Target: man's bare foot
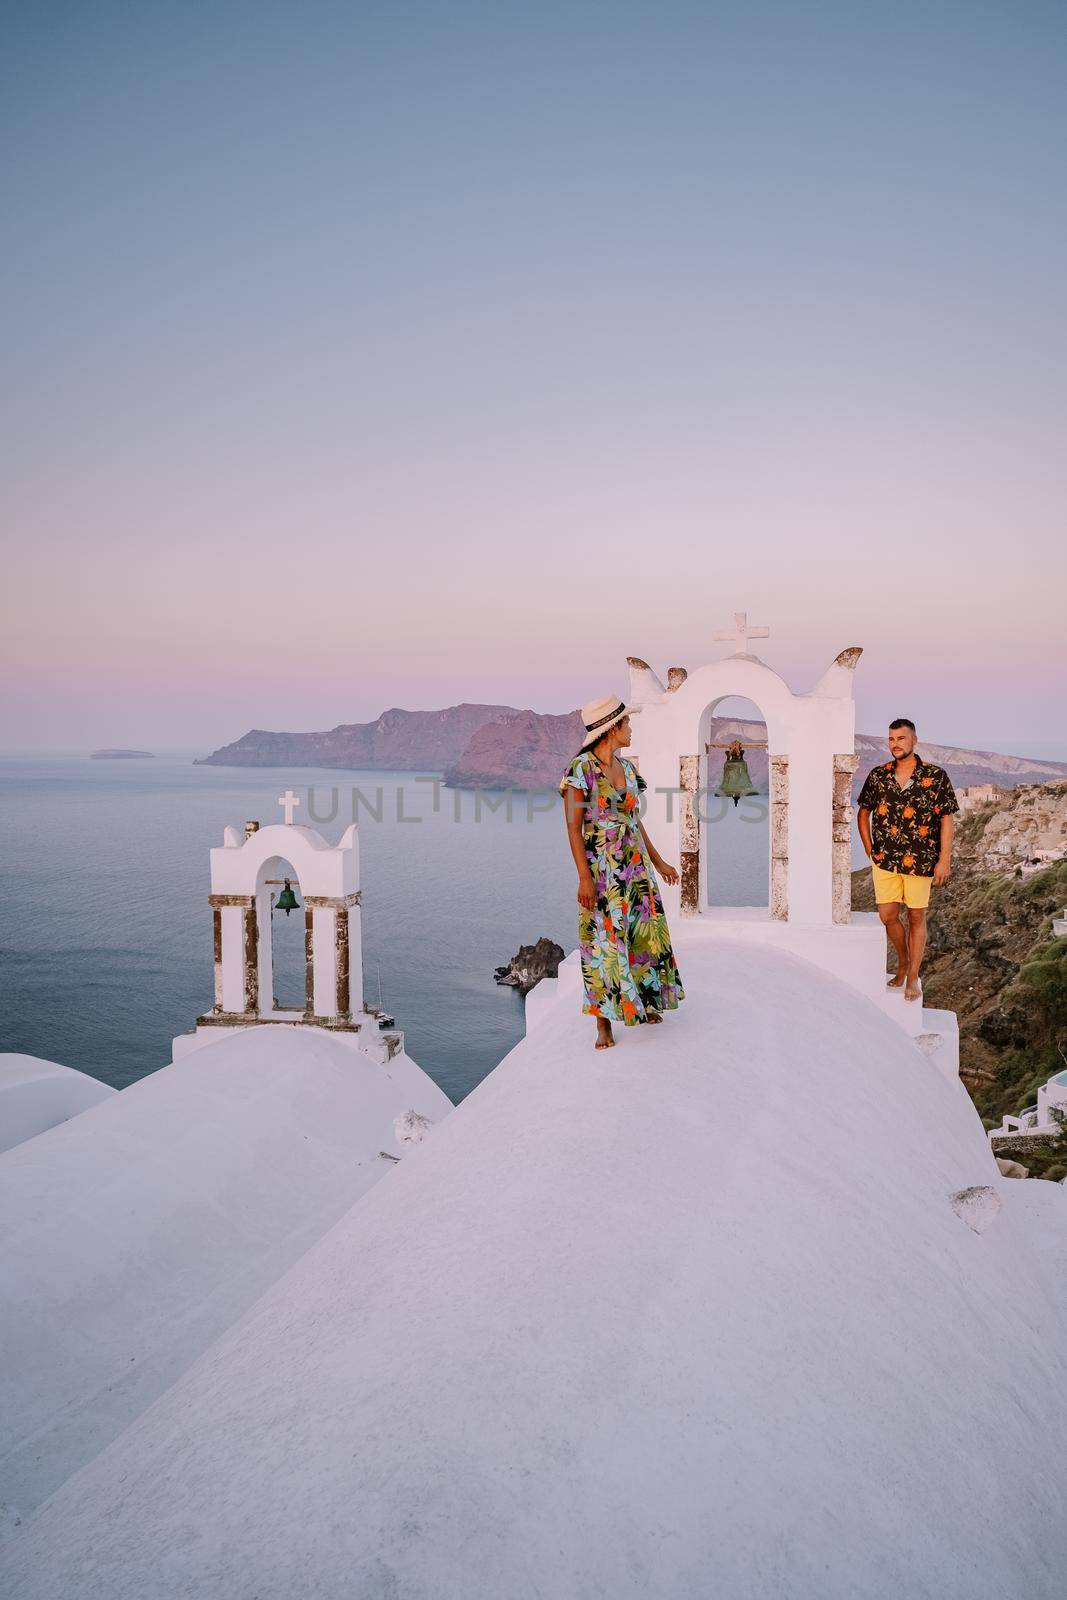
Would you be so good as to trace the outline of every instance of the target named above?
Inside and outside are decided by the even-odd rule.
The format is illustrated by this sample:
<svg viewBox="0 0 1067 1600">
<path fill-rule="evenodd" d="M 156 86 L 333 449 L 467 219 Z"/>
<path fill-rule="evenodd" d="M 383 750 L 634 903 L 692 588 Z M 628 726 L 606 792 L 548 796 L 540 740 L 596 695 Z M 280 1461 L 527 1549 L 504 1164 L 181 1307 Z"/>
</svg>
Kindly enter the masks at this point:
<svg viewBox="0 0 1067 1600">
<path fill-rule="evenodd" d="M 887 988 L 894 989 L 900 989 L 904 988 L 906 981 L 906 971 L 902 969 L 891 979 L 887 980 Z"/>
<path fill-rule="evenodd" d="M 920 1001 L 922 998 L 921 980 L 917 978 L 909 978 L 906 985 L 905 992 L 905 998 L 909 1001 Z"/>
<path fill-rule="evenodd" d="M 595 1043 L 595 1049 L 613 1047 L 616 1042 L 613 1037 L 610 1019 L 597 1019 L 597 1037 Z"/>
</svg>

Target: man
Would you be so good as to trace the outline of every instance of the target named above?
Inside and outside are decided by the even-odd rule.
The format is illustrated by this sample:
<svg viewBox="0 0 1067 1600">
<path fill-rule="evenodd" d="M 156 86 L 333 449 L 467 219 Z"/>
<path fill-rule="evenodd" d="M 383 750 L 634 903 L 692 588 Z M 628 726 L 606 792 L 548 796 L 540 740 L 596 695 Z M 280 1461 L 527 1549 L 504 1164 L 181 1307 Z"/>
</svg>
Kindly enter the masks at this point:
<svg viewBox="0 0 1067 1600">
<path fill-rule="evenodd" d="M 888 746 L 893 759 L 869 771 L 858 798 L 858 829 L 872 868 L 878 912 L 897 955 L 897 972 L 887 987 L 904 990 L 907 1001 L 921 1001 L 920 969 L 926 941 L 926 913 L 932 885 L 943 886 L 950 876 L 955 813 L 960 809 L 950 780 L 944 769 L 922 760 L 915 752 L 917 737 L 913 721 L 898 717 L 888 727 Z M 908 914 L 906 924 L 901 917 L 902 904 Z"/>
</svg>

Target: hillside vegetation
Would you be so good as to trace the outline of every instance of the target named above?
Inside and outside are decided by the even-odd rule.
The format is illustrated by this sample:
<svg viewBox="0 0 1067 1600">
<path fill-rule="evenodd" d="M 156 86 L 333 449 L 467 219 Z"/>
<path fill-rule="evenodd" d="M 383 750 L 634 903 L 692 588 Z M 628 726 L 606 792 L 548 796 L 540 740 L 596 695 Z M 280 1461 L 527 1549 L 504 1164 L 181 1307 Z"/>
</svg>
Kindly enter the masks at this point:
<svg viewBox="0 0 1067 1600">
<path fill-rule="evenodd" d="M 1031 852 L 1060 849 L 1067 830 L 1067 784 L 1026 785 L 959 818 L 950 884 L 932 894 L 923 977 L 924 995 L 930 1006 L 955 1010 L 960 1024 L 961 1076 L 988 1127 L 1034 1103 L 1037 1088 L 1065 1066 L 1067 1046 L 1067 939 L 1053 935 L 1052 920 L 1067 903 L 1067 858 L 1033 869 Z M 1067 1139 L 1065 1148 L 1023 1158 L 1033 1173 L 1051 1177 L 1067 1176 Z M 868 869 L 853 874 L 853 907 L 858 911 L 875 909 Z"/>
</svg>

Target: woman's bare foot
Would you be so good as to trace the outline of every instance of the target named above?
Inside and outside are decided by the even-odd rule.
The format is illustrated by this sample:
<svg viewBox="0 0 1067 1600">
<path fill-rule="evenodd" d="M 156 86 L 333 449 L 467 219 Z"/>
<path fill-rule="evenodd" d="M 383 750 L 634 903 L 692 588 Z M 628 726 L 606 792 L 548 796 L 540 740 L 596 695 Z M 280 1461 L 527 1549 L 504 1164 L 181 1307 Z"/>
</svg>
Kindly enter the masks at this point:
<svg viewBox="0 0 1067 1600">
<path fill-rule="evenodd" d="M 901 989 L 905 987 L 906 979 L 906 969 L 900 969 L 892 979 L 887 980 L 887 988 L 894 989 Z"/>
<path fill-rule="evenodd" d="M 600 1049 L 614 1046 L 616 1042 L 613 1037 L 610 1019 L 597 1018 L 597 1037 L 595 1043 L 595 1048 Z"/>
<path fill-rule="evenodd" d="M 918 978 L 909 978 L 905 988 L 905 998 L 909 1001 L 921 1001 L 922 995 L 921 980 Z"/>
<path fill-rule="evenodd" d="M 648 1024 L 657 1024 L 661 1022 L 662 1018 L 661 1014 L 655 1011 L 647 1011 L 645 1020 Z"/>
</svg>

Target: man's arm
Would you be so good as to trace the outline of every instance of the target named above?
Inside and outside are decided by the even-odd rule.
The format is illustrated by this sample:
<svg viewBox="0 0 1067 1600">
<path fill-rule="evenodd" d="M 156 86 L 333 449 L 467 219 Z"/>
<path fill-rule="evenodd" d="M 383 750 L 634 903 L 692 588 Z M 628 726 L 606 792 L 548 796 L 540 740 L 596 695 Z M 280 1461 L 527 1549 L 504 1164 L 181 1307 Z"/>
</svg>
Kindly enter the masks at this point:
<svg viewBox="0 0 1067 1600">
<path fill-rule="evenodd" d="M 939 856 L 933 875 L 933 884 L 940 886 L 947 882 L 951 871 L 951 857 L 954 838 L 954 815 L 959 809 L 958 801 L 948 774 L 942 768 L 937 794 L 940 810 Z"/>
<path fill-rule="evenodd" d="M 933 884 L 940 887 L 947 882 L 951 872 L 951 857 L 954 838 L 954 815 L 950 813 L 941 815 L 940 824 L 940 854 L 933 873 Z"/>
<path fill-rule="evenodd" d="M 857 822 L 859 834 L 867 857 L 871 859 L 873 855 L 873 842 L 870 824 L 872 803 L 877 803 L 875 786 L 872 769 L 864 779 L 857 797 Z"/>
</svg>

